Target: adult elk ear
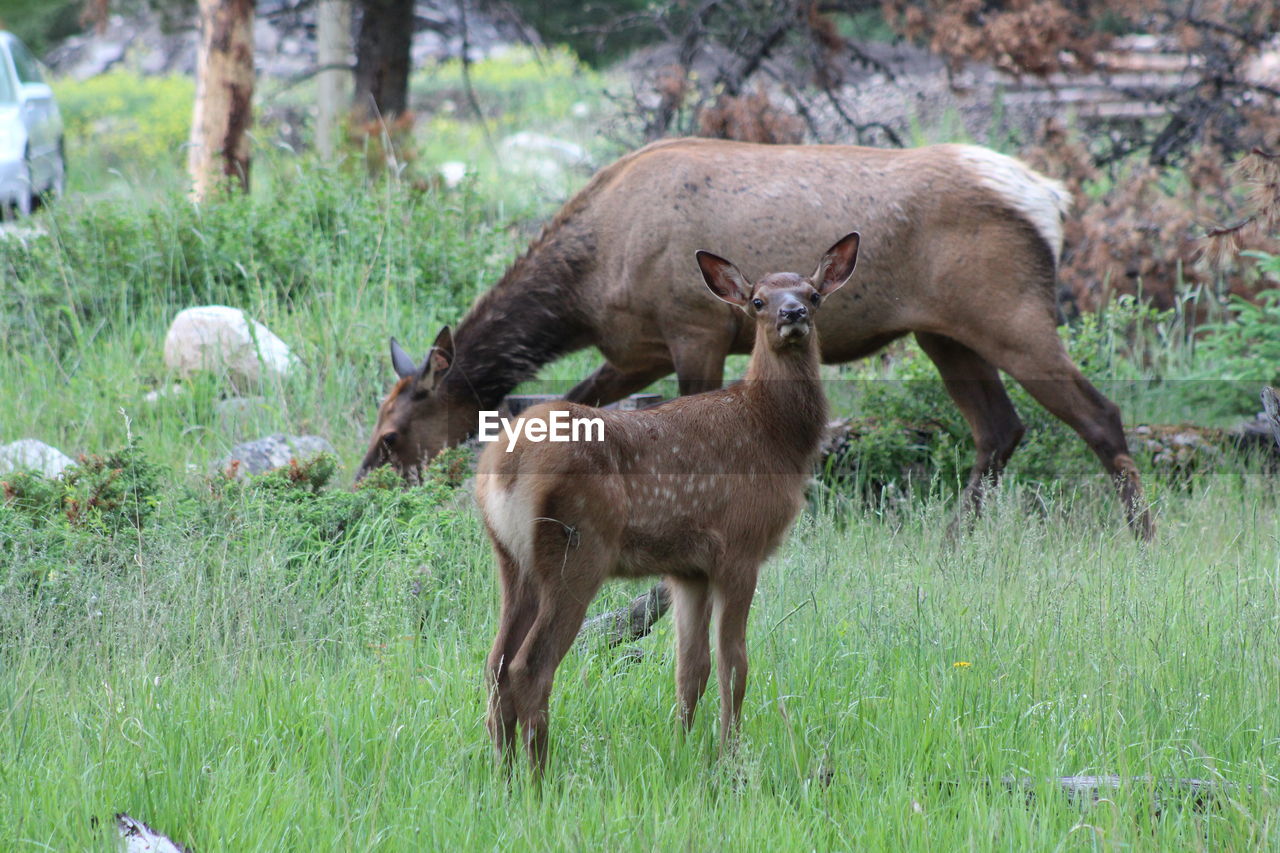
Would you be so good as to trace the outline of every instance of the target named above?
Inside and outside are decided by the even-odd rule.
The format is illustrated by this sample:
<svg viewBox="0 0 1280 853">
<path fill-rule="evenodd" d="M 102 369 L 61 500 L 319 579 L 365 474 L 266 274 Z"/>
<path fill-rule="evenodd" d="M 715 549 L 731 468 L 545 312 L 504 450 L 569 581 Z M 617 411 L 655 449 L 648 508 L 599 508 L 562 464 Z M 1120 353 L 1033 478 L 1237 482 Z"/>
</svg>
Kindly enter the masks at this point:
<svg viewBox="0 0 1280 853">
<path fill-rule="evenodd" d="M 716 297 L 728 303 L 744 308 L 749 300 L 752 288 L 740 271 L 730 262 L 710 252 L 699 250 L 694 254 L 707 286 Z"/>
<path fill-rule="evenodd" d="M 397 376 L 402 379 L 416 374 L 418 370 L 416 363 L 402 348 L 393 336 L 390 340 L 390 349 L 392 364 Z"/>
<path fill-rule="evenodd" d="M 814 286 L 821 295 L 825 296 L 837 290 L 845 284 L 852 274 L 856 265 L 860 241 L 859 232 L 851 232 L 843 237 L 832 246 L 822 258 L 812 278 Z"/>
<path fill-rule="evenodd" d="M 415 382 L 415 389 L 428 392 L 434 392 L 442 379 L 446 376 L 453 364 L 454 358 L 454 349 L 450 327 L 446 326 L 441 329 L 418 374 L 418 378 Z"/>
</svg>

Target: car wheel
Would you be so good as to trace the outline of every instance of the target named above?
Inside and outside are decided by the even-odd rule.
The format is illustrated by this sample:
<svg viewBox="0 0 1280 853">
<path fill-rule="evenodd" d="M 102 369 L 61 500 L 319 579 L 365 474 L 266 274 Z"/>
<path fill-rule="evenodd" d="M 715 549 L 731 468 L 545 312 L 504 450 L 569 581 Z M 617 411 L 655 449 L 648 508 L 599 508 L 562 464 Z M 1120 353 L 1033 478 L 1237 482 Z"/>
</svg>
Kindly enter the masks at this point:
<svg viewBox="0 0 1280 853">
<path fill-rule="evenodd" d="M 26 175 L 20 176 L 20 183 L 25 182 L 27 191 L 20 191 L 15 201 L 17 215 L 21 218 L 29 217 L 32 213 L 35 194 L 31 179 L 31 174 L 30 164 L 24 155 L 23 169 Z"/>
<path fill-rule="evenodd" d="M 57 199 L 62 198 L 65 192 L 66 178 L 66 160 L 64 139 L 59 139 L 57 156 L 54 176 L 46 193 L 50 198 Z"/>
</svg>

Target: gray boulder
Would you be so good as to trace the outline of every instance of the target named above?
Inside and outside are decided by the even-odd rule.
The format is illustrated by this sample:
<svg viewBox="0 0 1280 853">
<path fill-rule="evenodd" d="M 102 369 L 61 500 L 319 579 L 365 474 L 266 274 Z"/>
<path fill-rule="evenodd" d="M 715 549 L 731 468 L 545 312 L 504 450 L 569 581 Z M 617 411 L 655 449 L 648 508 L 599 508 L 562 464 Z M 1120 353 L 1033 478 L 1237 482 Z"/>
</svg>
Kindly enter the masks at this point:
<svg viewBox="0 0 1280 853">
<path fill-rule="evenodd" d="M 22 439 L 0 446 L 0 474 L 16 471 L 34 471 L 50 478 L 58 476 L 69 466 L 73 464 L 73 460 L 57 449 L 34 439 Z"/>
<path fill-rule="evenodd" d="M 236 476 L 261 473 L 287 465 L 292 458 L 303 462 L 322 452 L 335 453 L 334 448 L 324 437 L 310 435 L 302 436 L 291 436 L 280 433 L 235 445 L 228 456 L 224 457 L 219 464 L 219 470 L 228 471 L 234 463 L 239 463 L 236 469 Z"/>
</svg>

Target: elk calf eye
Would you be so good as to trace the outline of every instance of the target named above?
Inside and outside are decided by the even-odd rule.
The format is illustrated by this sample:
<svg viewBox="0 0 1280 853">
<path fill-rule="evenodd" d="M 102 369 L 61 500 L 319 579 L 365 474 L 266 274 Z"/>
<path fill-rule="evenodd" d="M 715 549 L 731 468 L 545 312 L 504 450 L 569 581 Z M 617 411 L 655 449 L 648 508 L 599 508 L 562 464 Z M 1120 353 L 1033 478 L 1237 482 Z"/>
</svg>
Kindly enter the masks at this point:
<svg viewBox="0 0 1280 853">
<path fill-rule="evenodd" d="M 752 300 L 752 306 L 758 310 L 763 308 L 765 304 L 764 300 L 757 298 Z"/>
<path fill-rule="evenodd" d="M 383 446 L 389 448 L 393 446 L 398 439 L 398 434 L 395 432 L 388 432 L 383 435 L 380 440 Z"/>
</svg>

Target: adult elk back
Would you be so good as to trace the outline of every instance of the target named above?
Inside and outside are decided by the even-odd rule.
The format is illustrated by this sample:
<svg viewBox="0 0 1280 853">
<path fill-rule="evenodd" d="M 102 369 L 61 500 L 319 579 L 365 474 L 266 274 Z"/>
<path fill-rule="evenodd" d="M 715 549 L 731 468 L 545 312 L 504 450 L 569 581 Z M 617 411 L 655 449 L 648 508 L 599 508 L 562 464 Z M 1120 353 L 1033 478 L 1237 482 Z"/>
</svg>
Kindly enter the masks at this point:
<svg viewBox="0 0 1280 853">
<path fill-rule="evenodd" d="M 1068 195 L 1063 186 L 998 153 L 972 146 L 940 145 L 908 150 L 882 150 L 848 146 L 765 146 L 698 138 L 656 142 L 607 166 L 562 208 L 538 240 L 474 306 L 450 337 L 446 328 L 421 368 L 393 344 L 393 358 L 400 379 L 384 402 L 359 475 L 388 462 L 407 476 L 437 451 L 475 433 L 479 411 L 496 408 L 502 397 L 543 365 L 567 352 L 595 345 L 607 361 L 566 398 L 598 405 L 618 400 L 675 370 L 682 394 L 719 387 L 727 354 L 749 352 L 754 332 L 735 310 L 711 298 L 688 267 L 688 258 L 701 246 L 717 246 L 751 277 L 770 269 L 801 269 L 810 246 L 832 241 L 853 226 L 862 232 L 863 265 L 857 284 L 835 294 L 819 322 L 822 361 L 844 362 L 865 356 L 911 332 L 939 370 L 949 393 L 973 430 L 978 455 L 965 491 L 965 505 L 978 509 L 985 486 L 998 478 L 1024 431 L 997 373 L 1006 371 L 1088 443 L 1117 487 L 1130 525 L 1144 538 L 1153 530 L 1116 406 L 1090 385 L 1069 359 L 1057 335 L 1054 289 Z"/>
</svg>

